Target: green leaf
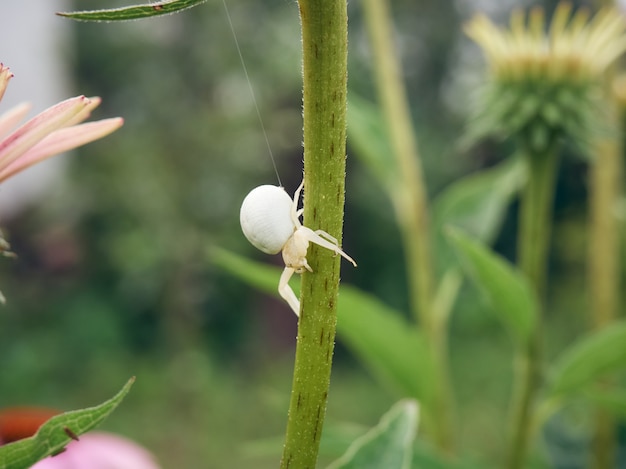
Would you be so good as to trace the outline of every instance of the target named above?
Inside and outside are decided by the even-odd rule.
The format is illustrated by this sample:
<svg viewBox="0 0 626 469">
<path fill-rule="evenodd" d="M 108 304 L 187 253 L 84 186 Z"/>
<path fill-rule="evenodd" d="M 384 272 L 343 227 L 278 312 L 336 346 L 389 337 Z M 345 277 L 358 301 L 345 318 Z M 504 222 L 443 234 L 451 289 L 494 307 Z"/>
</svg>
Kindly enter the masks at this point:
<svg viewBox="0 0 626 469">
<path fill-rule="evenodd" d="M 337 332 L 340 339 L 377 379 L 401 395 L 413 397 L 423 401 L 429 401 L 432 395 L 433 370 L 429 352 L 422 336 L 415 327 L 403 318 L 402 314 L 385 305 L 372 296 L 355 288 L 342 285 L 339 292 Z M 209 254 L 211 261 L 227 272 L 257 288 L 279 298 L 277 288 L 281 269 L 254 262 L 232 253 L 218 248 L 211 248 Z"/>
<path fill-rule="evenodd" d="M 353 443 L 342 457 L 330 465 L 327 469 L 377 469 L 382 468 L 409 469 L 411 465 L 413 443 L 415 438 L 418 420 L 418 406 L 415 400 L 403 400 L 393 406 L 391 410 L 382 417 L 378 425 Z"/>
<path fill-rule="evenodd" d="M 413 458 L 411 467 L 415 469 L 485 469 L 484 464 L 477 464 L 467 457 L 461 458 L 451 458 L 439 452 L 431 445 L 418 439 L 413 448 Z"/>
<path fill-rule="evenodd" d="M 132 377 L 113 398 L 95 407 L 67 412 L 53 417 L 43 424 L 34 436 L 11 443 L 0 447 L 0 469 L 27 469 L 45 457 L 60 453 L 68 443 L 78 435 L 85 433 L 98 425 L 116 408 L 129 391 L 134 381 Z"/>
<path fill-rule="evenodd" d="M 509 158 L 492 168 L 468 175 L 450 185 L 433 201 L 433 225 L 436 233 L 438 261 L 440 270 L 445 271 L 453 265 L 457 265 L 457 259 L 443 236 L 444 226 L 457 226 L 487 244 L 491 244 L 499 231 L 510 202 L 524 184 L 526 177 L 525 167 L 520 158 Z"/>
<path fill-rule="evenodd" d="M 502 257 L 496 254 L 483 244 L 457 229 L 451 227 L 447 231 L 447 235 L 460 258 L 467 273 L 488 301 L 498 317 L 507 328 L 515 339 L 522 343 L 528 340 L 535 325 L 536 317 L 538 313 L 538 302 L 535 295 L 527 281 L 518 270 Z"/>
<path fill-rule="evenodd" d="M 526 169 L 519 158 L 509 158 L 499 164 L 489 169 L 468 175 L 454 182 L 443 191 L 435 200 L 433 204 L 433 224 L 440 229 L 448 225 L 457 226 L 483 242 L 490 243 L 495 237 L 500 227 L 505 212 L 512 199 L 523 185 L 526 179 Z"/>
<path fill-rule="evenodd" d="M 626 321 L 620 321 L 613 325 L 580 340 L 564 352 L 557 360 L 551 372 L 551 380 L 549 386 L 549 391 L 552 395 L 578 392 L 601 376 L 618 370 L 626 368 Z"/>
<path fill-rule="evenodd" d="M 174 0 L 172 1 L 158 2 L 111 9 L 71 12 L 59 12 L 57 15 L 73 19 L 87 21 L 123 21 L 132 20 L 174 13 L 193 7 L 205 2 L 207 0 Z"/>
<path fill-rule="evenodd" d="M 340 339 L 376 378 L 400 395 L 413 397 L 419 400 L 425 405 L 432 400 L 434 376 L 433 364 L 424 338 L 414 325 L 405 320 L 402 314 L 388 307 L 374 297 L 354 287 L 341 286 L 338 303 L 338 313 L 337 332 Z"/>
</svg>

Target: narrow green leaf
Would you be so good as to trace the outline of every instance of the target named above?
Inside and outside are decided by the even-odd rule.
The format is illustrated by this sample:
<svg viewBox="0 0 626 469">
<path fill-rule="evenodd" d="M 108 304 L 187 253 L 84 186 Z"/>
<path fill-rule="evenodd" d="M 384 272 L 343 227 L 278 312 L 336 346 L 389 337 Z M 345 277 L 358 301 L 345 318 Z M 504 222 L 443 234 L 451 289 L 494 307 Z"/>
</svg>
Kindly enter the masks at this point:
<svg viewBox="0 0 626 469">
<path fill-rule="evenodd" d="M 578 392 L 601 376 L 618 370 L 626 368 L 626 321 L 621 321 L 603 330 L 597 332 L 578 341 L 563 353 L 556 361 L 551 373 L 551 380 L 549 386 L 549 391 L 552 395 Z"/>
<path fill-rule="evenodd" d="M 400 395 L 416 398 L 425 405 L 432 400 L 434 373 L 431 357 L 423 337 L 412 324 L 407 321 L 401 313 L 390 308 L 374 297 L 354 287 L 342 286 L 339 295 L 337 332 L 340 339 L 374 376 Z"/>
<path fill-rule="evenodd" d="M 534 327 L 538 308 L 538 303 L 535 295 L 525 278 L 505 259 L 491 251 L 488 247 L 472 238 L 460 230 L 450 227 L 447 231 L 447 236 L 460 258 L 463 266 L 469 276 L 481 291 L 492 307 L 498 317 L 508 329 L 514 338 L 523 343 L 528 340 Z"/>
<path fill-rule="evenodd" d="M 208 252 L 209 261 L 217 266 L 248 284 L 266 293 L 268 293 L 276 297 L 280 297 L 277 290 L 281 269 L 245 258 L 234 253 L 217 247 L 211 247 Z M 294 279 L 299 280 L 299 276 L 294 275 L 291 284 L 298 297 L 299 285 Z"/>
<path fill-rule="evenodd" d="M 73 19 L 85 21 L 125 21 L 145 18 L 178 12 L 198 5 L 205 2 L 207 0 L 171 0 L 173 1 L 158 2 L 118 8 L 87 11 L 69 12 L 59 12 L 57 15 Z"/>
<path fill-rule="evenodd" d="M 357 289 L 342 285 L 339 292 L 337 333 L 340 339 L 376 378 L 401 395 L 413 397 L 426 402 L 432 397 L 432 381 L 433 371 L 431 359 L 423 338 L 414 327 L 403 318 L 402 314 L 385 305 L 372 296 Z M 277 288 L 281 269 L 254 262 L 232 253 L 218 248 L 211 248 L 209 254 L 211 262 L 240 279 L 261 290 L 278 297 Z"/>
<path fill-rule="evenodd" d="M 378 469 L 383 468 L 406 469 L 411 468 L 412 450 L 417 428 L 418 418 L 418 406 L 415 400 L 403 400 L 394 405 L 381 419 L 378 425 L 353 443 L 342 457 L 330 465 L 327 469 Z"/>
<path fill-rule="evenodd" d="M 95 407 L 67 412 L 53 417 L 43 424 L 34 436 L 11 443 L 0 447 L 0 469 L 25 469 L 30 467 L 40 460 L 48 456 L 56 454 L 61 451 L 71 441 L 74 436 L 82 434 L 92 429 L 101 423 L 119 404 L 129 391 L 134 381 L 132 377 L 113 398 Z"/>
</svg>

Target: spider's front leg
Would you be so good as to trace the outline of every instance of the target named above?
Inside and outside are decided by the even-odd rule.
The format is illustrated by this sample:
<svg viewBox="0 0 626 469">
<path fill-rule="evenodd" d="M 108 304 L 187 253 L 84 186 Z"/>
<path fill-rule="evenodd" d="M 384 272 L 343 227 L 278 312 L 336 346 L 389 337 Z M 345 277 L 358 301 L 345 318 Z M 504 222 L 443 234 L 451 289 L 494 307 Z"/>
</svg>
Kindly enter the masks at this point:
<svg viewBox="0 0 626 469">
<path fill-rule="evenodd" d="M 299 317 L 300 309 L 300 302 L 291 288 L 288 282 L 296 270 L 290 267 L 285 267 L 279 281 L 278 291 L 281 296 L 289 305 L 296 315 Z"/>
<path fill-rule="evenodd" d="M 337 245 L 338 243 L 334 237 L 322 230 L 315 231 L 303 226 L 298 229 L 300 236 L 310 243 L 314 243 L 331 251 L 338 255 L 340 255 L 350 262 L 356 267 L 356 262 L 349 256 Z"/>
</svg>

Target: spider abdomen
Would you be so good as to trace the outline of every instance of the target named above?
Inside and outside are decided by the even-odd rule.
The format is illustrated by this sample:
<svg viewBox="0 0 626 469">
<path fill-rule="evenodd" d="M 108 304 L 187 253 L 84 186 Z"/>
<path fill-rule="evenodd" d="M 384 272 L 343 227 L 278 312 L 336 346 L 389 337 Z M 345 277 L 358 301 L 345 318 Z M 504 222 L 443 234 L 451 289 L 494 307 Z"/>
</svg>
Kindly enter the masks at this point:
<svg viewBox="0 0 626 469">
<path fill-rule="evenodd" d="M 269 254 L 276 254 L 281 251 L 283 247 L 294 232 L 295 226 L 291 216 L 293 201 L 281 186 L 263 185 L 255 188 L 245 197 L 240 210 L 240 222 L 243 233 L 250 243 L 263 252 Z"/>
</svg>

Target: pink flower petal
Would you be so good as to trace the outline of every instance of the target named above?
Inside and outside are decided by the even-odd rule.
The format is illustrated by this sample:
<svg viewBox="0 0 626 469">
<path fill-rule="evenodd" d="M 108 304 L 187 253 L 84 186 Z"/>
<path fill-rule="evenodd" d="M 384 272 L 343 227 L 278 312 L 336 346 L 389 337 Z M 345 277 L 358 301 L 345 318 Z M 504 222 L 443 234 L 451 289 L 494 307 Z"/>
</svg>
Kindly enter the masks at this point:
<svg viewBox="0 0 626 469">
<path fill-rule="evenodd" d="M 68 121 L 64 126 L 72 126 L 80 123 L 87 119 L 90 115 L 93 110 L 100 105 L 102 101 L 100 97 L 89 97 L 89 104 L 75 116 Z"/>
<path fill-rule="evenodd" d="M 90 103 L 89 99 L 83 96 L 79 96 L 61 102 L 49 108 L 36 116 L 24 124 L 3 140 L 0 144 L 0 169 L 4 168 L 26 151 L 52 132 L 64 126 L 66 122 L 74 117 Z"/>
<path fill-rule="evenodd" d="M 0 116 L 0 139 L 6 135 L 13 129 L 25 118 L 32 106 L 28 103 L 22 103 L 12 108 Z"/>
<path fill-rule="evenodd" d="M 90 432 L 79 437 L 79 441 L 73 441 L 67 446 L 66 451 L 56 456 L 43 459 L 30 469 L 160 469 L 152 455 L 145 449 L 132 441 L 113 434 L 102 432 Z"/>
<path fill-rule="evenodd" d="M 123 124 L 123 118 L 111 118 L 78 125 L 57 130 L 46 137 L 15 160 L 0 171 L 0 182 L 33 165 L 52 156 L 72 149 L 103 137 L 120 128 Z"/>
<path fill-rule="evenodd" d="M 13 74 L 11 73 L 9 68 L 4 66 L 1 62 L 0 65 L 0 100 L 1 100 L 3 96 L 9 81 L 13 76 Z"/>
</svg>

